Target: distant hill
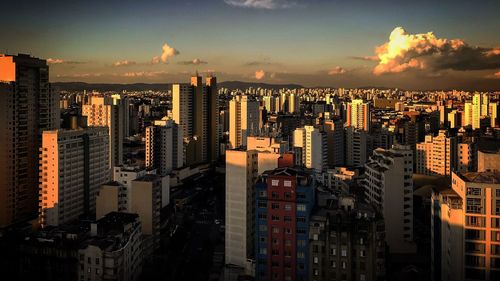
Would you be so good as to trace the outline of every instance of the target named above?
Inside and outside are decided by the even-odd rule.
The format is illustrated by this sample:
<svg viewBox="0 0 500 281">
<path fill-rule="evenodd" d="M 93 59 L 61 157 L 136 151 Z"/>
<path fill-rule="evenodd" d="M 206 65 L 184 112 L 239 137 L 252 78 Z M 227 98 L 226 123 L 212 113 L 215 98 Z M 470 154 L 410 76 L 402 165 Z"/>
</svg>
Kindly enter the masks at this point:
<svg viewBox="0 0 500 281">
<path fill-rule="evenodd" d="M 124 91 L 146 91 L 144 90 L 162 91 L 171 89 L 171 83 L 159 83 L 149 84 L 145 83 L 125 84 L 110 84 L 96 83 L 74 82 L 55 82 L 51 84 L 54 89 L 62 91 L 80 91 L 85 90 L 90 91 L 94 90 L 99 91 L 115 91 L 119 92 Z M 304 88 L 300 85 L 294 84 L 273 84 L 259 83 L 236 81 L 226 81 L 218 83 L 219 88 L 238 89 L 245 89 L 250 87 L 257 88 L 259 87 L 269 89 L 276 89 L 287 88 L 291 89 Z"/>
</svg>

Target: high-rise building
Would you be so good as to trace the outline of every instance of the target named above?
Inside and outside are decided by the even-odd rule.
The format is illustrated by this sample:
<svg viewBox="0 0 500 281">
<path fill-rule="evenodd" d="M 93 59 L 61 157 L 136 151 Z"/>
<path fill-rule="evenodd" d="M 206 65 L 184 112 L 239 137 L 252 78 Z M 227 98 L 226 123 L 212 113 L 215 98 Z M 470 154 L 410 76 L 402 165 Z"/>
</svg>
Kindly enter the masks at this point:
<svg viewBox="0 0 500 281">
<path fill-rule="evenodd" d="M 125 187 L 127 200 L 127 210 L 131 210 L 131 201 L 132 199 L 130 194 L 132 185 L 132 181 L 138 178 L 140 178 L 147 174 L 147 170 L 136 167 L 132 167 L 118 166 L 119 167 L 114 167 L 113 172 L 113 181 L 116 182 Z"/>
<path fill-rule="evenodd" d="M 341 166 L 343 166 L 345 162 L 344 160 L 345 154 L 345 140 L 343 122 L 342 118 L 333 118 L 335 119 L 325 121 L 323 127 L 327 135 L 328 166 L 331 168 Z"/>
<path fill-rule="evenodd" d="M 249 151 L 237 150 L 226 150 L 226 184 L 225 233 L 225 260 L 226 264 L 230 264 L 247 270 L 247 274 L 251 272 L 252 263 L 249 259 L 253 258 L 254 240 L 254 185 L 258 176 L 258 153 L 254 150 Z"/>
<path fill-rule="evenodd" d="M 393 146 L 391 150 L 378 149 L 374 150 L 373 155 L 365 165 L 365 179 L 363 183 L 366 199 L 371 203 L 382 213 L 385 220 L 387 242 L 391 253 L 410 253 L 416 250 L 413 240 L 413 152 L 409 146 Z"/>
<path fill-rule="evenodd" d="M 51 92 L 49 81 L 49 68 L 46 61 L 25 55 L 12 56 L 0 54 L 0 176 L 2 180 L 0 184 L 0 228 L 19 222 L 25 221 L 29 219 L 36 218 L 38 206 L 39 150 L 41 146 L 41 135 L 44 130 L 59 129 L 59 100 L 58 95 Z"/>
<path fill-rule="evenodd" d="M 146 128 L 146 140 L 145 145 L 146 163 L 146 167 L 156 169 L 158 174 L 163 175 L 169 174 L 172 170 L 183 166 L 184 157 L 183 154 L 183 140 L 182 131 L 178 126 L 178 125 L 171 120 L 165 119 L 154 121 L 153 125 Z"/>
<path fill-rule="evenodd" d="M 488 94 L 475 93 L 472 100 L 472 118 L 471 123 L 473 129 L 477 129 L 481 128 L 481 119 L 489 115 L 489 98 Z"/>
<path fill-rule="evenodd" d="M 118 97 L 107 97 L 91 96 L 88 104 L 84 104 L 82 107 L 82 115 L 87 117 L 88 126 L 108 127 L 109 133 L 110 150 L 109 153 L 110 161 L 109 159 L 110 168 L 121 165 L 123 161 L 123 145 L 125 117 L 123 112 L 125 100 L 123 100 Z"/>
<path fill-rule="evenodd" d="M 265 172 L 256 184 L 255 201 L 255 233 L 256 237 L 255 242 L 256 269 L 255 280 L 309 280 L 310 269 L 309 260 L 310 255 L 309 248 L 309 228 L 310 218 L 315 200 L 315 190 L 316 186 L 315 179 L 311 171 L 299 168 L 284 167 Z"/>
<path fill-rule="evenodd" d="M 431 247 L 433 280 L 500 280 L 500 172 L 482 172 L 452 173 L 452 184 L 451 189 L 434 190 L 432 197 L 432 220 L 431 224 L 432 238 Z"/>
<path fill-rule="evenodd" d="M 246 148 L 247 140 L 247 136 L 258 134 L 260 130 L 259 123 L 259 105 L 258 101 L 253 100 L 246 96 L 239 96 L 239 95 L 229 102 L 230 123 L 229 134 L 229 139 L 230 147 L 234 149 L 242 146 Z"/>
<path fill-rule="evenodd" d="M 353 127 L 346 127 L 345 130 L 345 165 L 350 166 L 361 166 L 365 164 L 368 159 L 368 134 L 363 130 L 356 129 Z"/>
<path fill-rule="evenodd" d="M 369 132 L 371 128 L 371 121 L 370 104 L 360 99 L 355 99 L 348 103 L 347 102 L 346 119 L 346 127 L 353 126 L 351 127 Z"/>
<path fill-rule="evenodd" d="M 416 173 L 428 175 L 450 175 L 453 168 L 453 164 L 456 159 L 456 141 L 455 137 L 449 137 L 446 130 L 440 130 L 437 136 L 429 135 L 425 136 L 425 141 L 417 144 L 416 149 Z"/>
<path fill-rule="evenodd" d="M 202 78 L 198 75 L 191 77 L 191 84 L 174 84 L 172 87 L 172 112 L 173 120 L 179 125 L 182 130 L 182 134 L 185 139 L 186 153 L 186 165 L 199 164 L 201 163 L 215 161 L 219 155 L 219 132 L 218 125 L 219 112 L 216 77 L 207 77 L 207 84 L 203 85 Z"/>
<path fill-rule="evenodd" d="M 138 214 L 141 222 L 142 232 L 146 236 L 145 245 L 145 249 L 146 253 L 150 254 L 159 247 L 160 233 L 160 213 L 162 205 L 162 191 L 165 179 L 157 175 L 147 174 L 140 178 L 133 180 L 131 189 L 129 193 L 131 200 L 131 208 L 129 212 Z"/>
<path fill-rule="evenodd" d="M 111 174 L 109 167 L 109 135 L 107 127 L 90 127 L 85 129 L 67 130 L 44 131 L 42 136 L 40 184 L 39 207 L 39 221 L 42 227 L 50 225 L 55 226 L 76 220 L 82 215 L 90 216 L 96 213 L 96 196 L 101 185 L 109 182 Z"/>
<path fill-rule="evenodd" d="M 377 215 L 376 211 L 369 205 L 357 202 L 351 195 L 342 195 L 323 206 L 319 206 L 311 216 L 310 225 L 310 241 L 309 252 L 310 276 L 307 280 L 325 281 L 336 280 L 344 280 L 348 281 L 361 280 L 369 281 L 384 280 L 385 274 L 385 231 L 383 218 Z"/>
<path fill-rule="evenodd" d="M 309 168 L 314 169 L 319 173 L 327 169 L 328 157 L 328 149 L 327 134 L 319 129 L 312 126 L 305 126 L 294 131 L 294 149 L 301 149 L 302 158 L 302 162 L 305 167 Z"/>
<path fill-rule="evenodd" d="M 123 185 L 117 182 L 112 181 L 105 184 L 101 185 L 96 198 L 96 219 L 100 219 L 112 212 L 126 212 L 128 208 L 127 195 L 127 188 Z"/>
<path fill-rule="evenodd" d="M 261 99 L 263 99 L 263 103 L 268 113 L 269 112 L 276 112 L 276 100 L 274 96 L 265 96 Z"/>
</svg>

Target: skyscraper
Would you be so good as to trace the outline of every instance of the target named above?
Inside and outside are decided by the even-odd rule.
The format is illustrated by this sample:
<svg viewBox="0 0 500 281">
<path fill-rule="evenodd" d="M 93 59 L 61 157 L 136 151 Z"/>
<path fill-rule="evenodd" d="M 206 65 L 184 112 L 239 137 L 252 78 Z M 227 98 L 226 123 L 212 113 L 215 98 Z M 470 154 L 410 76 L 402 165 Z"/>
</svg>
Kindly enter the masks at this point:
<svg viewBox="0 0 500 281">
<path fill-rule="evenodd" d="M 51 92 L 49 81 L 49 70 L 46 61 L 24 55 L 13 56 L 0 54 L 0 176 L 2 180 L 0 184 L 0 228 L 32 218 L 36 218 L 38 206 L 39 150 L 41 146 L 42 131 L 55 129 L 59 128 L 59 105 L 58 96 Z"/>
<path fill-rule="evenodd" d="M 432 236 L 432 268 L 434 280 L 500 280 L 500 217 L 500 172 L 494 172 L 482 172 L 452 173 L 452 188 L 435 190 L 432 196 L 432 222 L 431 226 Z"/>
<path fill-rule="evenodd" d="M 225 216 L 226 220 L 225 239 L 225 260 L 226 264 L 234 265 L 244 269 L 249 267 L 247 260 L 253 255 L 254 241 L 254 197 L 254 185 L 257 179 L 258 158 L 256 150 L 247 151 L 239 150 L 228 150 L 226 153 L 226 203 Z"/>
<path fill-rule="evenodd" d="M 411 253 L 415 251 L 415 245 L 413 243 L 413 152 L 409 146 L 394 146 L 391 150 L 378 149 L 374 150 L 373 155 L 365 166 L 365 174 L 366 178 L 363 182 L 365 195 L 369 202 L 373 204 L 383 214 L 385 221 L 388 247 L 391 253 Z"/>
<path fill-rule="evenodd" d="M 91 96 L 89 103 L 82 106 L 82 115 L 87 117 L 88 126 L 108 127 L 109 133 L 110 151 L 109 160 L 110 168 L 121 165 L 123 161 L 123 144 L 125 120 L 124 111 L 123 111 L 125 107 L 121 104 L 127 102 L 117 97 L 107 97 Z"/>
<path fill-rule="evenodd" d="M 265 172 L 256 184 L 255 205 L 256 210 L 255 221 L 255 230 L 256 280 L 309 280 L 309 240 L 309 223 L 315 200 L 315 193 L 316 185 L 314 177 L 310 171 L 304 169 L 284 167 Z"/>
<path fill-rule="evenodd" d="M 109 134 L 106 127 L 91 127 L 86 129 L 43 131 L 41 158 L 39 222 L 43 227 L 50 225 L 55 226 L 76 220 L 82 215 L 90 215 L 95 214 L 96 206 L 96 196 L 101 185 L 110 181 L 111 173 L 109 166 Z"/>
<path fill-rule="evenodd" d="M 219 137 L 218 122 L 219 113 L 216 77 L 207 77 L 207 83 L 205 87 L 202 82 L 202 77 L 197 75 L 191 78 L 191 84 L 174 84 L 172 87 L 172 113 L 174 121 L 182 128 L 186 149 L 186 165 L 196 164 L 214 161 L 218 158 L 219 154 L 218 141 Z"/>
<path fill-rule="evenodd" d="M 146 168 L 153 168 L 157 169 L 157 173 L 161 175 L 168 175 L 172 170 L 183 166 L 183 142 L 182 131 L 178 126 L 178 125 L 171 120 L 165 119 L 154 121 L 153 125 L 146 128 L 146 147 L 145 151 L 146 157 Z"/>
<path fill-rule="evenodd" d="M 241 96 L 237 95 L 234 99 L 230 101 L 229 105 L 230 119 L 229 140 L 231 148 L 237 148 L 243 146 L 245 147 L 247 143 L 246 138 L 259 132 L 259 102 L 252 100 L 247 96 Z"/>
<path fill-rule="evenodd" d="M 327 136 L 328 158 L 328 166 L 331 168 L 338 166 L 343 166 L 345 162 L 344 160 L 345 154 L 345 139 L 343 121 L 341 118 L 333 118 L 335 119 L 325 121 L 323 127 L 325 132 Z"/>
<path fill-rule="evenodd" d="M 348 103 L 347 102 L 346 119 L 346 127 L 351 126 L 357 129 L 363 130 L 369 132 L 371 128 L 371 121 L 370 104 L 360 99 L 355 99 Z"/>
<path fill-rule="evenodd" d="M 428 175 L 450 175 L 453 168 L 457 153 L 456 137 L 449 137 L 447 131 L 443 130 L 440 130 L 438 136 L 427 135 L 424 142 L 420 143 L 417 143 L 416 150 L 416 173 Z"/>
<path fill-rule="evenodd" d="M 302 158 L 302 162 L 305 167 L 309 168 L 314 169 L 319 173 L 327 169 L 328 154 L 327 151 L 328 150 L 327 143 L 327 137 L 326 133 L 317 128 L 313 126 L 304 126 L 303 128 L 299 128 L 294 131 L 294 148 L 301 148 Z"/>
</svg>

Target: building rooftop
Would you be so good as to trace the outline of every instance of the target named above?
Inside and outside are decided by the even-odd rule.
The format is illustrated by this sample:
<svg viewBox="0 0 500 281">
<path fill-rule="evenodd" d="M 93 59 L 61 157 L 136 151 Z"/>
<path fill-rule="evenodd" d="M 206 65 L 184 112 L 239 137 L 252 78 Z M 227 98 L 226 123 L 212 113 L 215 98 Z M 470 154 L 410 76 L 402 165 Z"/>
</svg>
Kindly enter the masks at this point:
<svg viewBox="0 0 500 281">
<path fill-rule="evenodd" d="M 151 174 L 147 174 L 143 176 L 132 181 L 145 182 L 152 182 L 156 181 L 161 178 L 159 175 Z"/>
<path fill-rule="evenodd" d="M 496 171 L 494 172 L 470 172 L 466 173 L 458 174 L 461 178 L 468 182 L 477 183 L 485 183 L 496 184 L 500 184 L 500 172 Z"/>
</svg>

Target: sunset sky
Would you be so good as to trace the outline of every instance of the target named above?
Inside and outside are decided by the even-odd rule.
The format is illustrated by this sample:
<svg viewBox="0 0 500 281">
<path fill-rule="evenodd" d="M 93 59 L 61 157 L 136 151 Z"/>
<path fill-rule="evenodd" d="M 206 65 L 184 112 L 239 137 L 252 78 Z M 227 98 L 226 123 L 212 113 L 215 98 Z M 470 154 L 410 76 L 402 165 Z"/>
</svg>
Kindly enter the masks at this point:
<svg viewBox="0 0 500 281">
<path fill-rule="evenodd" d="M 2 29 L 0 53 L 28 53 L 48 60 L 51 65 L 51 81 L 71 81 L 125 83 L 146 82 L 187 82 L 187 75 L 196 72 L 215 72 L 220 80 L 256 81 L 270 83 L 295 83 L 307 86 L 333 86 L 337 87 L 382 86 L 421 89 L 454 88 L 500 90 L 500 1 L 404 1 L 324 0 L 293 1 L 281 0 L 144 0 L 30 1 L 6 0 L 1 3 L 0 22 Z"/>
</svg>

